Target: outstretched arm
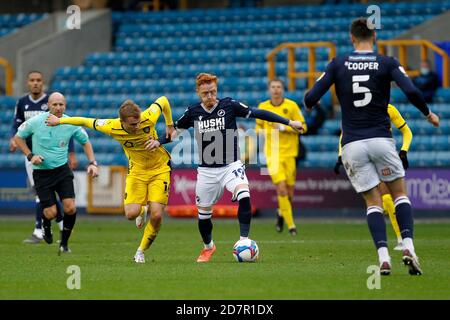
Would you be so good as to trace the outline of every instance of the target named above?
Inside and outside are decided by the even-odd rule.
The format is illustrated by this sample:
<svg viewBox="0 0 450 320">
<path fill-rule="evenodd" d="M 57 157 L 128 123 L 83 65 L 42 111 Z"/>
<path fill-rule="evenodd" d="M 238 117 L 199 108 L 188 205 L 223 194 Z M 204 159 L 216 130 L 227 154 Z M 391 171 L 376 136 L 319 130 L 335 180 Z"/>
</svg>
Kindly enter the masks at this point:
<svg viewBox="0 0 450 320">
<path fill-rule="evenodd" d="M 75 170 L 77 168 L 78 164 L 78 162 L 76 156 L 75 148 L 73 139 L 72 137 L 69 141 L 68 149 L 69 155 L 69 166 L 71 170 Z"/>
</svg>

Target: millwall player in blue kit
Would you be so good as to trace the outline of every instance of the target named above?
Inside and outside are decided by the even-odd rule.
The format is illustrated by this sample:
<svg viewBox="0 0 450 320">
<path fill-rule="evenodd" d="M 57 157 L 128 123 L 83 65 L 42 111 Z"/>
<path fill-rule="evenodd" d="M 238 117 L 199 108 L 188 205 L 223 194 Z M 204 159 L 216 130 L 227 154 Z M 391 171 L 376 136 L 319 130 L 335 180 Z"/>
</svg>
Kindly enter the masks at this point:
<svg viewBox="0 0 450 320">
<path fill-rule="evenodd" d="M 10 151 L 12 152 L 16 151 L 17 147 L 13 138 L 17 131 L 19 126 L 26 121 L 35 116 L 44 113 L 48 111 L 48 94 L 44 92 L 43 87 L 44 84 L 42 72 L 38 71 L 32 71 L 28 73 L 27 82 L 29 93 L 18 100 L 15 108 L 15 112 L 11 134 L 10 147 Z M 24 243 L 33 244 L 39 243 L 43 240 L 42 233 L 42 216 L 43 210 L 39 199 L 36 194 L 36 201 L 35 228 L 31 236 L 23 241 Z M 72 138 L 69 143 L 69 165 L 71 169 L 75 169 L 77 165 L 73 140 Z M 31 163 L 25 158 L 25 166 L 30 186 L 34 189 L 33 171 Z M 63 229 L 63 217 L 60 203 L 58 203 L 56 221 L 58 225 L 61 233 Z M 31 137 L 26 140 L 29 149 L 32 149 Z"/>
<path fill-rule="evenodd" d="M 265 110 L 249 108 L 244 104 L 230 98 L 217 99 L 217 86 L 218 80 L 217 76 L 201 72 L 196 78 L 197 93 L 201 101 L 187 108 L 183 116 L 175 124 L 176 129 L 186 129 L 194 127 L 195 136 L 198 146 L 200 163 L 198 169 L 196 188 L 196 203 L 198 210 L 198 228 L 204 243 L 204 247 L 196 262 L 208 262 L 216 249 L 212 236 L 212 207 L 222 197 L 225 187 L 232 195 L 232 200 L 239 202 L 238 217 L 240 228 L 240 239 L 248 238 L 250 228 L 251 214 L 250 191 L 243 163 L 239 159 L 238 138 L 236 117 L 255 118 L 287 125 L 300 132 L 304 129 L 301 122 L 289 120 L 274 113 Z M 159 141 L 150 141 L 148 146 L 150 150 L 158 145 Z"/>
<path fill-rule="evenodd" d="M 407 196 L 404 178 L 405 172 L 395 146 L 390 127 L 390 120 L 387 110 L 390 98 L 391 81 L 395 81 L 414 106 L 419 109 L 430 123 L 436 127 L 439 126 L 439 118 L 428 107 L 420 91 L 415 87 L 403 68 L 395 58 L 376 54 L 373 49 L 376 38 L 375 30 L 369 28 L 366 19 L 360 18 L 352 22 L 350 29 L 351 38 L 355 51 L 350 54 L 334 58 L 328 65 L 325 72 L 319 78 L 311 90 L 305 94 L 304 104 L 310 110 L 334 83 L 342 111 L 342 160 L 347 174 L 356 192 L 361 193 L 366 202 L 368 226 L 378 252 L 381 275 L 389 275 L 391 270 L 391 262 L 387 246 L 386 224 L 383 217 L 382 200 L 378 185 L 382 181 L 386 183 L 394 200 L 397 220 L 400 228 L 403 245 L 403 261 L 411 275 L 421 275 L 422 271 L 413 244 L 413 218 L 410 200 Z"/>
</svg>

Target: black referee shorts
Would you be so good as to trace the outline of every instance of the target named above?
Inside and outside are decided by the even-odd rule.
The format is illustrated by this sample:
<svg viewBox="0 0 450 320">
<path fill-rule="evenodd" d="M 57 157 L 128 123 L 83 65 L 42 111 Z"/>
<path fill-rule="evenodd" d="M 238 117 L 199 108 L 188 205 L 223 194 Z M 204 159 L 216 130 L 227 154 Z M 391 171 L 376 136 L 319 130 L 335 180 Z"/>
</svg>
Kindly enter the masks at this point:
<svg viewBox="0 0 450 320">
<path fill-rule="evenodd" d="M 75 195 L 73 182 L 74 176 L 72 171 L 66 163 L 65 165 L 52 169 L 45 169 L 41 170 L 37 169 L 33 170 L 33 176 L 36 192 L 39 198 L 42 208 L 47 208 L 57 203 L 56 192 L 60 199 L 75 198 Z"/>
</svg>

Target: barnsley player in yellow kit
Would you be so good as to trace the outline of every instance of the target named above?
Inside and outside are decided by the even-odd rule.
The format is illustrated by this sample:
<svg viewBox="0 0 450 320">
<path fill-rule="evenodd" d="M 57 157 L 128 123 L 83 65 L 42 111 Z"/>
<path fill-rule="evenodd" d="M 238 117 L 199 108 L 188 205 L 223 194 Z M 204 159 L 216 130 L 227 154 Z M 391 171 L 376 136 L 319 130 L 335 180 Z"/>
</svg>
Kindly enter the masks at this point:
<svg viewBox="0 0 450 320">
<path fill-rule="evenodd" d="M 396 107 L 389 103 L 387 110 L 391 121 L 402 133 L 402 146 L 399 155 L 405 170 L 407 170 L 409 166 L 407 155 L 412 139 L 412 133 L 406 122 Z M 379 185 L 380 192 L 382 195 L 383 206 L 384 212 L 388 214 L 395 233 L 397 237 L 397 246 L 393 249 L 399 251 L 403 250 L 402 238 L 395 214 L 395 206 L 391 195 L 385 183 L 381 182 Z M 342 153 L 341 144 L 339 144 L 339 156 L 334 169 L 335 173 L 339 175 L 339 169 L 342 164 L 341 153 Z"/>
<path fill-rule="evenodd" d="M 276 228 L 279 233 L 283 230 L 283 223 L 285 221 L 291 235 L 296 235 L 297 231 L 292 212 L 292 202 L 294 193 L 296 174 L 296 158 L 298 154 L 299 139 L 298 132 L 291 128 L 281 124 L 268 122 L 260 119 L 256 119 L 256 128 L 257 132 L 265 133 L 265 152 L 268 170 L 273 183 L 276 187 L 279 207 Z M 293 101 L 284 97 L 284 84 L 282 80 L 274 79 L 269 82 L 269 87 L 270 99 L 259 104 L 258 108 L 272 112 L 279 115 L 296 121 L 300 121 L 303 125 L 303 129 L 301 133 L 305 133 L 307 129 L 305 120 L 298 105 Z M 270 130 L 279 130 L 279 140 L 274 142 L 274 138 Z"/>
<path fill-rule="evenodd" d="M 126 180 L 126 186 L 124 198 L 125 215 L 130 220 L 136 219 L 137 228 L 141 228 L 145 222 L 148 208 L 146 204 L 150 203 L 150 219 L 145 228 L 141 243 L 134 257 L 136 263 L 145 263 L 144 251 L 149 248 L 160 230 L 163 210 L 167 206 L 170 184 L 170 154 L 160 145 L 152 151 L 147 151 L 146 144 L 150 140 L 158 139 L 155 127 L 158 118 L 162 112 L 167 126 L 166 139 L 174 130 L 171 109 L 168 99 L 163 95 L 155 101 L 143 112 L 132 100 L 125 100 L 119 110 L 119 118 L 113 119 L 98 119 L 78 117 L 57 118 L 49 116 L 47 120 L 48 125 L 68 124 L 87 127 L 104 133 L 121 143 L 125 153 L 129 160 L 129 170 Z"/>
</svg>

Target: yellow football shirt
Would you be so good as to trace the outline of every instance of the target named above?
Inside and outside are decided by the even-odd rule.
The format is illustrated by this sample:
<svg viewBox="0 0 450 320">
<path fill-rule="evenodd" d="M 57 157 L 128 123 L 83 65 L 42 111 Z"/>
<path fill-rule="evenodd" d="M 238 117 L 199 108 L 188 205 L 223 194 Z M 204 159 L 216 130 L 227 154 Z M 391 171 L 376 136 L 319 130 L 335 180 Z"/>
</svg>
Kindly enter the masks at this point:
<svg viewBox="0 0 450 320">
<path fill-rule="evenodd" d="M 157 139 L 158 137 L 155 129 L 155 125 L 161 113 L 163 112 L 168 126 L 173 124 L 170 108 L 170 104 L 165 96 L 159 98 L 141 113 L 141 118 L 140 127 L 137 133 L 132 134 L 124 130 L 119 118 L 113 119 L 99 119 L 76 117 L 60 118 L 60 124 L 81 125 L 104 133 L 110 136 L 121 144 L 125 153 L 129 160 L 129 166 L 130 170 L 143 170 L 154 175 L 165 172 L 170 171 L 169 163 L 170 155 L 166 149 L 161 146 L 151 152 L 145 149 L 145 143 L 151 137 Z"/>
<path fill-rule="evenodd" d="M 288 126 L 276 123 L 269 122 L 264 120 L 256 119 L 256 130 L 259 131 L 264 130 L 265 134 L 265 146 L 264 146 L 266 158 L 271 158 L 272 151 L 278 150 L 277 152 L 279 157 L 297 157 L 299 141 L 298 132 Z M 299 121 L 303 123 L 304 133 L 306 132 L 307 128 L 304 117 L 297 103 L 289 99 L 285 98 L 281 104 L 277 106 L 272 105 L 270 99 L 259 104 L 258 108 L 272 112 L 278 115 L 295 121 Z M 278 148 L 272 149 L 273 139 L 272 135 L 269 131 L 274 129 L 279 129 L 279 133 Z"/>
</svg>

